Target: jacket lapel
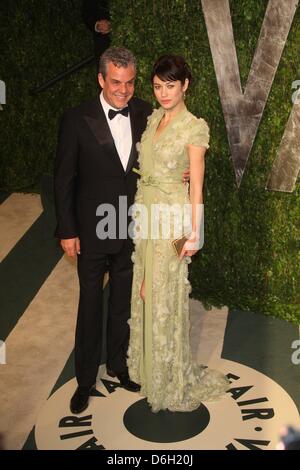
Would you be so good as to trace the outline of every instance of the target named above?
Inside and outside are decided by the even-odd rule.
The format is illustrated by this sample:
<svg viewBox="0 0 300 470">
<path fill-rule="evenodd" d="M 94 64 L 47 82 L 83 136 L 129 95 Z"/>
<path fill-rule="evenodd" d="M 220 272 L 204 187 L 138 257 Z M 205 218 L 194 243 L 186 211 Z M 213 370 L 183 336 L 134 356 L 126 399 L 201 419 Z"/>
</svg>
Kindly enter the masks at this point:
<svg viewBox="0 0 300 470">
<path fill-rule="evenodd" d="M 130 172 L 133 166 L 136 161 L 138 155 L 136 147 L 137 142 L 140 140 L 141 134 L 144 129 L 142 127 L 143 120 L 142 117 L 134 102 L 131 101 L 128 103 L 130 115 L 131 128 L 132 136 L 132 146 L 128 162 L 126 169 L 126 175 Z"/>
<path fill-rule="evenodd" d="M 84 116 L 85 120 L 98 142 L 101 147 L 105 147 L 105 153 L 111 154 L 112 159 L 120 170 L 124 173 L 124 169 L 121 162 L 108 124 L 106 118 L 105 114 L 101 105 L 99 98 L 97 98 L 93 104 L 90 112 Z"/>
</svg>

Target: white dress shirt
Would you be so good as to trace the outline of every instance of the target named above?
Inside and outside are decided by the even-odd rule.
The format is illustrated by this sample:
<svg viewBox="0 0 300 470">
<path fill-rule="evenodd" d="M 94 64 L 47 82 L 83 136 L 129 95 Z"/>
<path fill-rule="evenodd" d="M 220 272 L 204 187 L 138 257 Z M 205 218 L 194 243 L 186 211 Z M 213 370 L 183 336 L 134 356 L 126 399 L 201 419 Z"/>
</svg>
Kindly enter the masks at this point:
<svg viewBox="0 0 300 470">
<path fill-rule="evenodd" d="M 100 95 L 100 101 L 102 106 L 117 150 L 120 160 L 125 171 L 127 167 L 132 145 L 132 137 L 130 119 L 130 114 L 126 117 L 121 114 L 117 114 L 113 119 L 109 119 L 108 115 L 109 109 L 118 110 L 107 103 L 103 95 L 103 90 Z"/>
</svg>

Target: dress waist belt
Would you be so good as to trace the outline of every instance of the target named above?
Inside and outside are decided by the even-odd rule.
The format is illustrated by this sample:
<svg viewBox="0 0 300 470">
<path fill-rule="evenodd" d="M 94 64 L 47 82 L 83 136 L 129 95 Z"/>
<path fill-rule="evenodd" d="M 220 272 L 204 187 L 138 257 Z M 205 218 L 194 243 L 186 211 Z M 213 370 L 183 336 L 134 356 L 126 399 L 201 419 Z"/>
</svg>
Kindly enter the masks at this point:
<svg viewBox="0 0 300 470">
<path fill-rule="evenodd" d="M 165 190 L 160 187 L 161 184 L 169 184 L 180 183 L 183 181 L 179 178 L 171 178 L 160 176 L 155 176 L 147 174 L 143 174 L 138 170 L 135 168 L 132 170 L 141 176 L 140 181 L 144 186 L 149 186 L 156 187 L 163 192 L 167 194 L 171 194 L 172 193 Z"/>
</svg>

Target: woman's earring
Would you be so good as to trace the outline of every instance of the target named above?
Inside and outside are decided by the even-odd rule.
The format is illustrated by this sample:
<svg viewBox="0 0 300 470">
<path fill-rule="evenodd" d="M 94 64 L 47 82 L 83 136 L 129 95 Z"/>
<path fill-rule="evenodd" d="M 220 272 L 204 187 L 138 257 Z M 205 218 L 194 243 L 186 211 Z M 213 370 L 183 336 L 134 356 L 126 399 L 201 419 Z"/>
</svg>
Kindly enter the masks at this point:
<svg viewBox="0 0 300 470">
<path fill-rule="evenodd" d="M 186 97 L 186 93 L 184 91 L 183 95 L 183 99 L 184 101 Z"/>
</svg>

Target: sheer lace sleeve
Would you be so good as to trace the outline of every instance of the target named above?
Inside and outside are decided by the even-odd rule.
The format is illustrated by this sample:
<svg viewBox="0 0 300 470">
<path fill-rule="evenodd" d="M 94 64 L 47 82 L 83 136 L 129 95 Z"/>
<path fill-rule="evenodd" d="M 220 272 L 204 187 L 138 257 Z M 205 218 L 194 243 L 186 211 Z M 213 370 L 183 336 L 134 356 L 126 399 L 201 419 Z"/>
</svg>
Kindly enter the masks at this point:
<svg viewBox="0 0 300 470">
<path fill-rule="evenodd" d="M 188 142 L 186 143 L 196 146 L 203 146 L 207 148 L 208 150 L 209 146 L 209 142 L 210 138 L 209 127 L 207 123 L 204 119 L 200 118 L 201 119 L 194 118 L 191 123 L 188 130 L 189 132 Z"/>
</svg>

